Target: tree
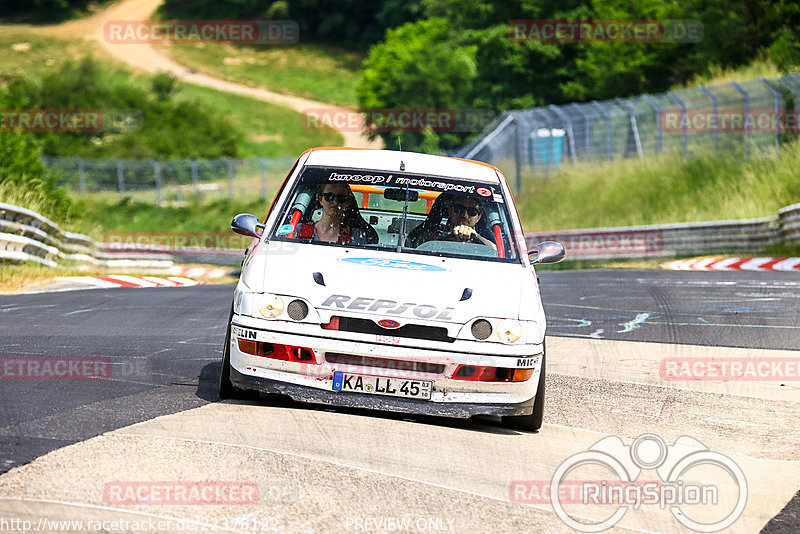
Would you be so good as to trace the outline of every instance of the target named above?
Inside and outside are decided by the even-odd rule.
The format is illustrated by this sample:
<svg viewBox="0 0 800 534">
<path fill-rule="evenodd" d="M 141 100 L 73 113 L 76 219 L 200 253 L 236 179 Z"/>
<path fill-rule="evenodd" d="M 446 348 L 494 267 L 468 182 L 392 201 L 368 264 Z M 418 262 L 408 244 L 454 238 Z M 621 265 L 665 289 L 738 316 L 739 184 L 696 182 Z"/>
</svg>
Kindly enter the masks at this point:
<svg viewBox="0 0 800 534">
<path fill-rule="evenodd" d="M 432 18 L 425 20 L 406 24 L 394 30 L 388 30 L 385 41 L 371 48 L 357 91 L 358 102 L 362 109 L 378 109 L 435 110 L 464 108 L 468 101 L 466 97 L 470 93 L 477 74 L 475 60 L 476 46 L 461 46 L 449 32 L 447 20 L 439 18 Z M 402 133 L 403 146 L 413 150 L 418 149 L 424 140 L 419 127 L 417 131 Z M 442 148 L 450 148 L 459 144 L 463 136 L 453 133 L 439 131 L 438 136 Z M 387 146 L 394 146 L 396 132 L 380 132 Z"/>
</svg>

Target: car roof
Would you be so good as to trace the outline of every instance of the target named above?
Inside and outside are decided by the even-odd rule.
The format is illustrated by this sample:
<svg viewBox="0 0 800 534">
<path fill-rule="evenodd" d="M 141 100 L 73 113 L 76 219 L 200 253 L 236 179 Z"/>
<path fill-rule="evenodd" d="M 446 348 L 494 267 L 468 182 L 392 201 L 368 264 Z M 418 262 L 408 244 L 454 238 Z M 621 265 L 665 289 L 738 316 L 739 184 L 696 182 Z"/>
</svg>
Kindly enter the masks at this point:
<svg viewBox="0 0 800 534">
<path fill-rule="evenodd" d="M 341 167 L 399 173 L 401 159 L 405 166 L 404 172 L 414 174 L 422 174 L 470 180 L 496 184 L 500 182 L 502 174 L 497 168 L 485 163 L 452 157 L 388 150 L 344 148 L 340 147 L 321 147 L 311 149 L 306 165 Z"/>
</svg>

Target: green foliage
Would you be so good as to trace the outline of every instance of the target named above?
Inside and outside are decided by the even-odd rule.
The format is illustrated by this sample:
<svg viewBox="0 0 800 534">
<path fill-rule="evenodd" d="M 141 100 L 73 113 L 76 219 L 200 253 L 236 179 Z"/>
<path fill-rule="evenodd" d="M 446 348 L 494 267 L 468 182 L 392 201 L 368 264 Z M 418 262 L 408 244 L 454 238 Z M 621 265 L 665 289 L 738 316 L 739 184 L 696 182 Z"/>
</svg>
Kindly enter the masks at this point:
<svg viewBox="0 0 800 534">
<path fill-rule="evenodd" d="M 177 89 L 177 79 L 173 74 L 164 72 L 153 77 L 151 84 L 152 90 L 158 102 L 165 102 L 171 100 Z"/>
<path fill-rule="evenodd" d="M 31 22 L 56 22 L 71 18 L 73 15 L 85 12 L 90 4 L 91 0 L 35 0 L 28 2 L 21 2 L 17 0 L 0 0 L 0 18 L 8 20 Z"/>
<path fill-rule="evenodd" d="M 364 108 L 377 101 L 384 107 L 410 107 L 424 98 L 419 91 L 432 91 L 440 108 L 484 108 L 496 111 L 577 101 L 600 100 L 666 90 L 676 85 L 717 70 L 746 65 L 758 57 L 770 59 L 785 72 L 800 62 L 800 4 L 793 0 L 757 3 L 747 0 L 689 0 L 681 3 L 658 0 L 599 0 L 589 3 L 576 0 L 555 3 L 543 0 L 424 0 L 424 19 L 387 32 L 385 40 L 371 48 L 358 91 L 359 103 Z M 514 20 L 699 20 L 704 28 L 704 38 L 698 43 L 616 42 L 548 43 L 514 39 L 510 23 Z M 445 65 L 446 73 L 467 50 L 475 67 L 464 76 L 438 76 L 423 80 L 422 75 Z M 445 63 L 434 53 L 420 53 L 411 67 L 404 59 L 403 47 L 419 50 L 419 43 L 450 48 L 454 57 Z M 437 132 L 441 146 L 448 149 L 459 144 L 461 137 Z M 420 136 L 411 135 L 410 148 L 420 148 Z M 383 135 L 388 138 L 397 135 L 390 132 Z"/>
<path fill-rule="evenodd" d="M 279 0 L 266 5 L 262 0 L 166 0 L 159 10 L 163 18 L 218 19 L 291 19 L 298 23 L 301 42 L 322 42 L 341 47 L 364 50 L 382 38 L 386 30 L 417 18 L 422 10 L 421 0 L 381 0 L 366 2 L 362 0 Z"/>
<path fill-rule="evenodd" d="M 777 215 L 778 209 L 797 202 L 800 197 L 800 140 L 782 146 L 781 158 L 761 157 L 747 160 L 740 154 L 710 154 L 685 160 L 679 155 L 667 155 L 642 161 L 634 158 L 624 160 L 591 162 L 563 166 L 547 180 L 537 177 L 523 176 L 523 193 L 514 194 L 526 231 L 545 231 L 549 230 L 751 218 Z M 540 206 L 550 206 L 554 209 L 542 210 Z"/>
<path fill-rule="evenodd" d="M 6 90 L 9 107 L 19 109 L 101 110 L 103 119 L 102 131 L 42 132 L 33 134 L 43 142 L 43 153 L 48 156 L 115 157 L 134 159 L 161 158 L 208 158 L 238 156 L 241 135 L 229 120 L 192 101 L 176 99 L 176 80 L 168 74 L 160 74 L 153 78 L 149 88 L 130 80 L 128 76 L 108 72 L 96 61 L 88 57 L 76 62 L 70 61 L 64 63 L 56 70 L 46 74 L 39 80 L 23 76 L 10 76 Z M 114 121 L 111 117 L 124 117 L 122 121 Z"/>
<path fill-rule="evenodd" d="M 262 218 L 266 213 L 268 205 L 263 199 L 255 198 L 248 202 L 219 199 L 212 202 L 193 202 L 181 207 L 167 206 L 158 207 L 151 202 L 138 202 L 127 199 L 114 202 L 83 199 L 77 201 L 77 206 L 81 214 L 80 220 L 75 221 L 74 227 L 75 231 L 85 233 L 97 240 L 105 240 L 108 232 L 185 232 L 189 233 L 212 232 L 229 233 L 231 218 L 237 213 L 253 213 Z"/>
<path fill-rule="evenodd" d="M 41 145 L 31 134 L 18 132 L 8 132 L 0 129 L 0 201 L 31 209 L 60 223 L 70 219 L 72 203 L 64 190 L 57 188 L 54 178 L 48 173 L 41 160 Z"/>
<path fill-rule="evenodd" d="M 460 46 L 455 40 L 450 38 L 447 20 L 440 18 L 432 18 L 426 20 L 407 24 L 388 32 L 386 40 L 372 48 L 356 93 L 362 108 L 371 109 L 381 108 L 426 109 L 461 108 L 468 102 L 464 98 L 476 77 L 475 55 L 477 48 L 473 46 Z M 421 132 L 405 132 L 403 136 L 404 145 L 410 150 L 417 150 L 421 145 L 423 137 Z M 461 140 L 455 134 L 440 134 L 442 147 L 451 148 Z M 381 133 L 387 146 L 391 146 L 396 133 Z"/>
</svg>

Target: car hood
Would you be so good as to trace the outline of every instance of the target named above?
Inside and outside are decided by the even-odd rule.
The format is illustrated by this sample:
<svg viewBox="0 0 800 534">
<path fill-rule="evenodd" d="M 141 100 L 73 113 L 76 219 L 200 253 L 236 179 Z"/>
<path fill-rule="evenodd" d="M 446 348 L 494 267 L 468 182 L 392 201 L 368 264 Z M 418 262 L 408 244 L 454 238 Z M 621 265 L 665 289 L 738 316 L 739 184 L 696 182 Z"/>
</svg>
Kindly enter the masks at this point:
<svg viewBox="0 0 800 534">
<path fill-rule="evenodd" d="M 322 246 L 309 244 L 298 244 L 291 253 L 272 253 L 263 243 L 244 268 L 243 279 L 250 290 L 304 298 L 324 314 L 323 310 L 330 310 L 337 314 L 353 313 L 395 318 L 404 323 L 415 318 L 464 323 L 476 317 L 517 317 L 524 284 L 534 284 L 531 272 L 520 264 L 448 258 L 434 256 Z"/>
</svg>

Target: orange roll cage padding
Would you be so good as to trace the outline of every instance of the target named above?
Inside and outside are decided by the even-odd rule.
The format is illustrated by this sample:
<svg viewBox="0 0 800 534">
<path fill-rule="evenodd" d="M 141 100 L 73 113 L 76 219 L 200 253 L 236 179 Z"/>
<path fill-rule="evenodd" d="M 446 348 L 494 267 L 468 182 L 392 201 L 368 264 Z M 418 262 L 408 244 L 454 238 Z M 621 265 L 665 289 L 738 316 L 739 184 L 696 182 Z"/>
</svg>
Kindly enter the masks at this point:
<svg viewBox="0 0 800 534">
<path fill-rule="evenodd" d="M 362 193 L 363 196 L 361 208 L 364 209 L 369 207 L 369 198 L 370 194 L 376 194 L 383 195 L 384 188 L 362 184 L 350 184 L 351 191 L 354 193 Z M 437 192 L 426 191 L 419 193 L 419 197 L 426 200 L 426 214 L 429 213 L 434 201 L 441 193 Z"/>
</svg>

